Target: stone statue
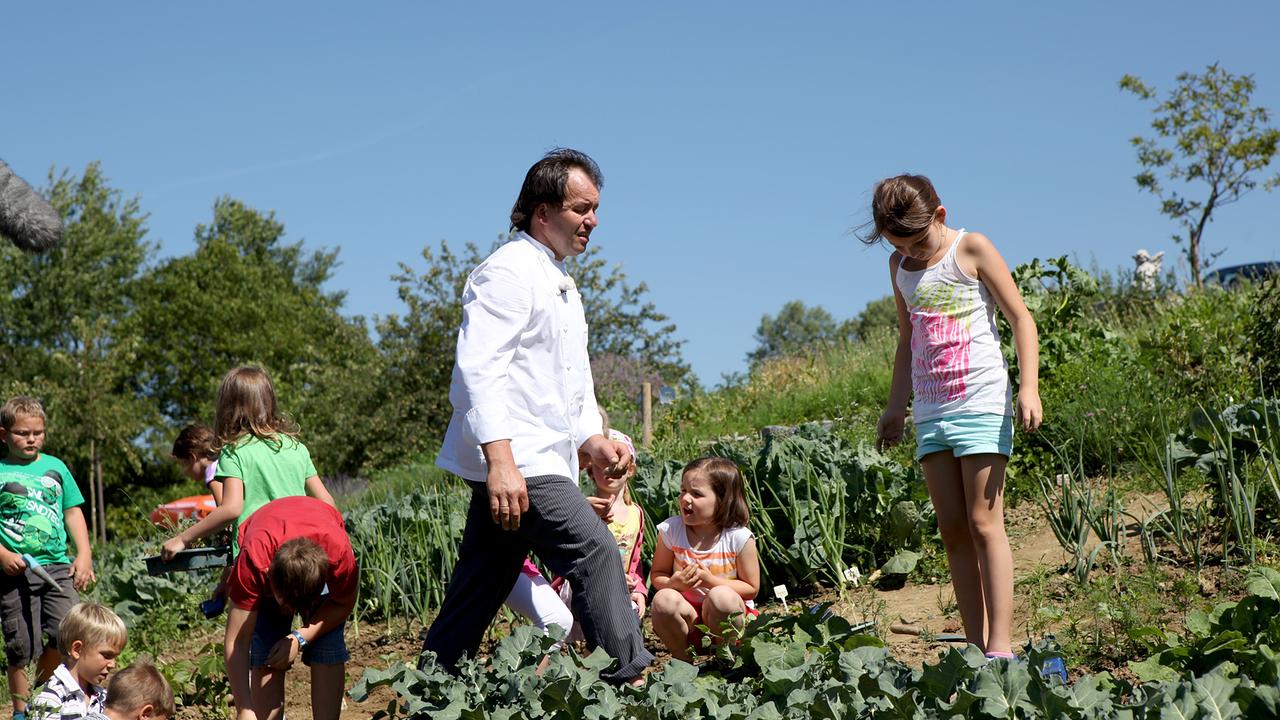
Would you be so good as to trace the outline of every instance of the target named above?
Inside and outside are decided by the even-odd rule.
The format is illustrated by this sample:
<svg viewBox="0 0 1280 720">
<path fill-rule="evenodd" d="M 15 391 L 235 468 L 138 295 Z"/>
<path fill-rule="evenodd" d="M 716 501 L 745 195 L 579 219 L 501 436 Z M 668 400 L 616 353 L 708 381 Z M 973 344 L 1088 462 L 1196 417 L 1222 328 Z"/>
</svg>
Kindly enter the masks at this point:
<svg viewBox="0 0 1280 720">
<path fill-rule="evenodd" d="M 1139 289 L 1145 291 L 1154 291 L 1156 284 L 1156 280 L 1160 273 L 1164 252 L 1161 251 L 1151 256 L 1146 249 L 1139 249 L 1133 257 L 1135 262 L 1134 279 L 1135 286 Z"/>
</svg>

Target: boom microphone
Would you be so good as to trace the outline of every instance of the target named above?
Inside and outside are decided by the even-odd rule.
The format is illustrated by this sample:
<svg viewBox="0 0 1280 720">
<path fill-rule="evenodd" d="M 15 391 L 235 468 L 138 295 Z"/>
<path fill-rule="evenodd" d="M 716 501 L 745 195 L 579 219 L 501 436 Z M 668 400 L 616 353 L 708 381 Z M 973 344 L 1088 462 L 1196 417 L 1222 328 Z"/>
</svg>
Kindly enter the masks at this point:
<svg viewBox="0 0 1280 720">
<path fill-rule="evenodd" d="M 0 159 L 0 237 L 6 238 L 19 248 L 31 252 L 40 252 L 49 249 L 61 241 L 63 233 L 63 223 L 56 210 L 21 178 L 14 173 L 4 161 Z"/>
</svg>

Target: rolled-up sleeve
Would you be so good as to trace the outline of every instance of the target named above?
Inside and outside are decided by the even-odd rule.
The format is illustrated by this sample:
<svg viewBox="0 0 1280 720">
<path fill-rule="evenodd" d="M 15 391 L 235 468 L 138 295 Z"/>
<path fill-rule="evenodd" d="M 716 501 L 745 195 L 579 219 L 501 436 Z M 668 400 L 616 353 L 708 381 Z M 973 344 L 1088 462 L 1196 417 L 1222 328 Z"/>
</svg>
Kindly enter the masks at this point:
<svg viewBox="0 0 1280 720">
<path fill-rule="evenodd" d="M 531 291 L 511 269 L 496 264 L 479 268 L 469 279 L 462 298 L 463 316 L 457 344 L 457 369 L 461 382 L 461 396 L 455 399 L 455 409 L 465 409 L 465 434 L 476 446 L 512 437 L 508 406 L 508 368 L 517 350 L 532 309 Z"/>
</svg>

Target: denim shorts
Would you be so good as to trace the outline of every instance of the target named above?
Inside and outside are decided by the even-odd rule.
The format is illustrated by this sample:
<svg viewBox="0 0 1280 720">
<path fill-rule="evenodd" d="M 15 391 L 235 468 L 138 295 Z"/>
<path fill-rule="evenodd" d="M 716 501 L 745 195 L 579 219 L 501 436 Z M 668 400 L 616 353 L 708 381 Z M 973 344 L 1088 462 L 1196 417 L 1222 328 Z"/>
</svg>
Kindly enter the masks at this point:
<svg viewBox="0 0 1280 720">
<path fill-rule="evenodd" d="M 916 425 L 917 452 L 915 458 L 920 459 L 931 453 L 950 450 L 955 457 L 979 454 L 999 454 L 1008 457 L 1011 453 L 1013 442 L 1013 417 L 988 413 L 948 416 L 925 421 Z"/>
<path fill-rule="evenodd" d="M 257 614 L 250 650 L 250 666 L 256 668 L 265 666 L 267 657 L 274 644 L 288 635 L 292 628 L 293 615 L 286 615 L 272 599 L 259 598 Z M 301 653 L 302 662 L 307 665 L 334 665 L 347 662 L 350 657 L 344 638 L 345 620 L 342 625 L 308 643 Z"/>
</svg>

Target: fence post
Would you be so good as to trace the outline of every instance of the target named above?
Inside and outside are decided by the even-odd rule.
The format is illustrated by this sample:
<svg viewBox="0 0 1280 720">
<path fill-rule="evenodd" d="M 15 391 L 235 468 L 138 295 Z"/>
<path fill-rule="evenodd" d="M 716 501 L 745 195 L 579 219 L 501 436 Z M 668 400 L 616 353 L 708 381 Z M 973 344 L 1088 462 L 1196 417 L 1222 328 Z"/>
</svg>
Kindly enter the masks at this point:
<svg viewBox="0 0 1280 720">
<path fill-rule="evenodd" d="M 642 445 L 647 449 L 652 445 L 652 384 L 646 381 L 642 385 L 642 410 L 643 428 Z"/>
</svg>

